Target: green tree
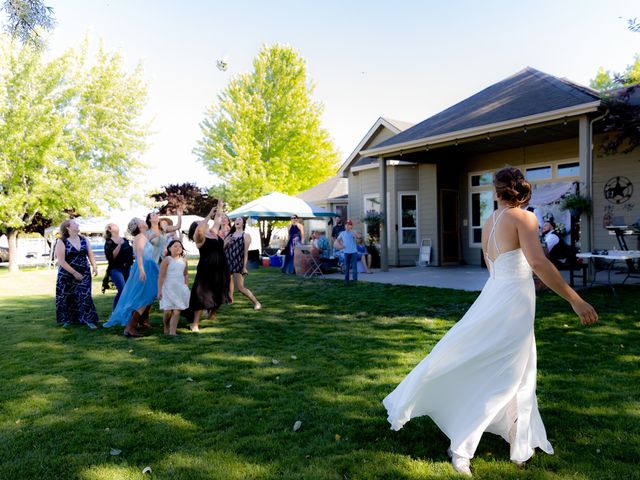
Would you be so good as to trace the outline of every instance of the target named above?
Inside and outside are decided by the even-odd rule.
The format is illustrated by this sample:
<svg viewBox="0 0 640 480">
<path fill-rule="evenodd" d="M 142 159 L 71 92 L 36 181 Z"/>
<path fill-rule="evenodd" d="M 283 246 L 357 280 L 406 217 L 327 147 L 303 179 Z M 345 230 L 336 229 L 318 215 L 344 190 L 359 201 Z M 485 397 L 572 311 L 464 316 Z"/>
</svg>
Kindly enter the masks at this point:
<svg viewBox="0 0 640 480">
<path fill-rule="evenodd" d="M 606 109 L 606 116 L 603 120 L 603 129 L 606 134 L 600 148 L 605 155 L 610 155 L 618 153 L 629 153 L 640 145 L 640 107 L 632 100 L 640 82 L 640 54 L 636 54 L 633 63 L 627 66 L 624 72 L 612 74 L 601 66 L 595 78 L 591 80 L 590 85 L 601 92 L 603 105 Z M 629 29 L 633 31 L 640 31 L 631 27 L 633 22 L 629 21 Z M 633 25 L 637 25 L 634 20 Z"/>
<path fill-rule="evenodd" d="M 609 71 L 604 69 L 604 67 L 600 67 L 597 74 L 595 78 L 590 81 L 590 87 L 601 92 L 609 90 L 618 86 L 615 80 Z"/>
<path fill-rule="evenodd" d="M 140 165 L 136 158 L 145 148 L 146 127 L 139 125 L 138 118 L 146 99 L 146 91 L 139 69 L 130 75 L 123 72 L 121 55 L 106 53 L 101 47 L 91 67 L 87 65 L 87 43 L 48 62 L 44 61 L 41 50 L 28 45 L 21 46 L 3 36 L 0 40 L 0 230 L 9 237 L 10 271 L 17 270 L 16 248 L 18 232 L 31 229 L 33 222 L 48 218 L 55 223 L 65 217 L 68 211 L 82 216 L 98 212 L 104 203 L 115 203 L 120 188 L 124 186 Z"/>
<path fill-rule="evenodd" d="M 623 85 L 631 85 L 640 83 L 640 54 L 636 54 L 635 59 L 633 63 L 627 67 L 623 75 L 623 82 L 622 80 Z"/>
<path fill-rule="evenodd" d="M 24 43 L 28 43 L 37 48 L 44 47 L 44 42 L 41 36 L 41 31 L 50 31 L 56 24 L 53 14 L 53 8 L 45 5 L 42 0 L 5 0 L 0 8 L 5 10 L 7 17 L 7 22 L 5 26 L 5 30 Z"/>
<path fill-rule="evenodd" d="M 218 175 L 229 193 L 228 203 L 237 206 L 274 191 L 292 195 L 311 187 L 335 174 L 338 159 L 336 151 L 328 132 L 321 127 L 322 105 L 311 98 L 314 88 L 307 75 L 306 63 L 296 50 L 286 45 L 263 46 L 253 62 L 253 71 L 234 77 L 207 112 L 201 126 L 203 136 L 194 151 L 200 161 L 213 173 Z M 263 245 L 269 234 L 261 224 Z"/>
</svg>

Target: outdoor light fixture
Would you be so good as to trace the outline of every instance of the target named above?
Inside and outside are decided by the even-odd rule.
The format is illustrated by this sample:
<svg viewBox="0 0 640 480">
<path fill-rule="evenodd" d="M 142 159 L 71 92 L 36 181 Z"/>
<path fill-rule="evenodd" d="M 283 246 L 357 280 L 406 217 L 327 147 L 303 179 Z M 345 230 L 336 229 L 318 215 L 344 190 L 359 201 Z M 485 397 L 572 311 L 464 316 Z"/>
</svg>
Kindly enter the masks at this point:
<svg viewBox="0 0 640 480">
<path fill-rule="evenodd" d="M 525 130 L 523 130 L 526 135 L 527 131 L 527 127 L 525 124 L 524 129 Z"/>
</svg>

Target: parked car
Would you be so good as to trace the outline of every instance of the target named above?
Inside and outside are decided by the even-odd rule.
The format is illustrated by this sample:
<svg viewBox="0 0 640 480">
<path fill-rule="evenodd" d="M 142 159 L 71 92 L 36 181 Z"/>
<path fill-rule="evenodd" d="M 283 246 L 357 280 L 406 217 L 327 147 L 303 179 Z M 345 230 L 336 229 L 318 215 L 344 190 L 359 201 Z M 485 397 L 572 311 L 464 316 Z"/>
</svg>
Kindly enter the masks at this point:
<svg viewBox="0 0 640 480">
<path fill-rule="evenodd" d="M 91 244 L 91 248 L 97 262 L 106 262 L 106 258 L 104 250 L 104 240 L 101 238 L 90 237 Z"/>
<path fill-rule="evenodd" d="M 9 249 L 6 247 L 0 247 L 0 262 L 9 262 Z"/>
</svg>

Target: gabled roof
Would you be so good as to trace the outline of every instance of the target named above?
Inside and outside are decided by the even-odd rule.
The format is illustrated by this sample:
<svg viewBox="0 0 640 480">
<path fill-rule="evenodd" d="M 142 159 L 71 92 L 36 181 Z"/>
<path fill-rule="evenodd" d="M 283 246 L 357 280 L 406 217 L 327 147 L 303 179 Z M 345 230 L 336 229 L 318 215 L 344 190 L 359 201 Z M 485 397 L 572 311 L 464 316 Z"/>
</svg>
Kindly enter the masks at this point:
<svg viewBox="0 0 640 480">
<path fill-rule="evenodd" d="M 531 119 L 533 125 L 538 115 L 556 112 L 560 115 L 568 116 L 584 109 L 595 111 L 601 99 L 597 91 L 545 73 L 530 67 L 523 70 L 483 90 L 468 98 L 365 151 L 365 155 L 385 153 L 395 147 L 419 145 L 422 140 L 445 138 L 459 132 L 459 138 L 464 138 L 469 133 L 475 134 L 485 126 L 493 126 L 497 129 L 504 128 L 513 121 L 519 119 Z"/>
<path fill-rule="evenodd" d="M 360 153 L 361 150 L 367 147 L 373 137 L 378 133 L 380 129 L 385 128 L 389 130 L 393 133 L 397 134 L 413 126 L 413 124 L 407 122 L 390 119 L 383 117 L 379 117 L 376 121 L 342 165 L 336 176 L 341 177 L 345 176 L 345 171 L 361 158 Z"/>
<path fill-rule="evenodd" d="M 348 193 L 348 179 L 337 176 L 331 178 L 296 195 L 299 198 L 311 203 L 321 203 L 331 199 L 344 196 Z"/>
</svg>

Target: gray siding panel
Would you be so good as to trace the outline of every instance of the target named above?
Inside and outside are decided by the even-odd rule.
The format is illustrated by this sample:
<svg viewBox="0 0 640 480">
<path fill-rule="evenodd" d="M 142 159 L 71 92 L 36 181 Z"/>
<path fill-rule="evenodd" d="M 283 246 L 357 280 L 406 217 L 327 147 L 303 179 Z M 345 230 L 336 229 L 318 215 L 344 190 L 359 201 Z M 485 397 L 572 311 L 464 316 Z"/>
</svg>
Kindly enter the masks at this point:
<svg viewBox="0 0 640 480">
<path fill-rule="evenodd" d="M 594 205 L 594 212 L 592 220 L 594 237 L 593 248 L 604 249 L 619 248 L 615 236 L 610 234 L 604 227 L 605 223 L 616 217 L 622 217 L 626 224 L 632 224 L 640 219 L 640 148 L 626 155 L 620 154 L 609 156 L 601 156 L 597 155 L 594 159 L 593 178 L 593 190 L 592 194 Z M 610 201 L 605 198 L 605 187 L 609 181 L 615 182 L 615 177 L 622 176 L 621 183 L 631 182 L 634 190 L 629 199 L 619 204 Z M 640 237 L 636 236 L 626 237 L 627 247 L 634 250 L 640 249 Z M 596 137 L 594 142 L 596 153 L 599 149 L 600 137 Z"/>
</svg>

